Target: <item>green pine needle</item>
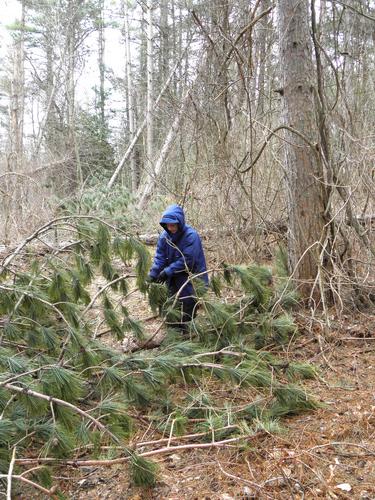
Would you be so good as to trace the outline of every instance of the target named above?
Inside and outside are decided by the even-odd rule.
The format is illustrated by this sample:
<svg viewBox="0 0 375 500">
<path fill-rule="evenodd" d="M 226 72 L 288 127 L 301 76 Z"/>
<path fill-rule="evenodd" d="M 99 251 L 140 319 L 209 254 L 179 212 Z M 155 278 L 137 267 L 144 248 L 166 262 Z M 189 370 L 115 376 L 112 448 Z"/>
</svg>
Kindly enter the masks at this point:
<svg viewBox="0 0 375 500">
<path fill-rule="evenodd" d="M 156 482 L 156 475 L 158 468 L 157 464 L 138 455 L 134 454 L 131 461 L 131 478 L 132 482 L 135 486 L 142 487 L 153 487 Z"/>
<path fill-rule="evenodd" d="M 0 445 L 4 446 L 8 446 L 13 440 L 13 439 L 17 434 L 17 429 L 15 425 L 11 420 L 4 418 L 0 420 Z"/>
<path fill-rule="evenodd" d="M 46 488 L 51 488 L 52 484 L 52 476 L 51 469 L 46 466 L 41 466 L 43 467 L 40 467 L 32 473 L 32 477 L 35 482 Z"/>
<path fill-rule="evenodd" d="M 127 279 L 123 279 L 118 282 L 119 290 L 123 295 L 127 295 L 128 291 L 129 291 Z"/>
<path fill-rule="evenodd" d="M 211 277 L 210 282 L 210 286 L 214 293 L 217 297 L 221 297 L 222 285 L 222 283 L 219 275 L 215 275 Z"/>
<path fill-rule="evenodd" d="M 106 322 L 108 326 L 115 335 L 118 340 L 122 340 L 124 337 L 124 333 L 119 319 L 116 313 L 111 309 L 104 309 L 104 317 Z"/>
<path fill-rule="evenodd" d="M 76 373 L 71 370 L 56 365 L 46 371 L 42 371 L 41 381 L 43 385 L 43 390 L 42 392 L 49 395 L 69 402 L 73 402 L 82 397 L 84 388 L 83 387 L 83 382 Z"/>
<path fill-rule="evenodd" d="M 123 321 L 122 328 L 123 332 L 133 332 L 133 333 L 136 338 L 136 339 L 141 341 L 145 339 L 144 329 L 142 324 L 139 321 L 131 319 L 130 317 L 125 317 Z"/>
<path fill-rule="evenodd" d="M 39 345 L 45 349 L 52 354 L 57 352 L 58 348 L 59 338 L 55 330 L 51 327 L 42 327 L 38 332 Z"/>
<path fill-rule="evenodd" d="M 322 405 L 309 395 L 300 387 L 290 384 L 288 385 L 280 385 L 274 388 L 274 395 L 276 398 L 276 402 L 271 409 L 272 415 L 277 417 L 291 414 L 295 414 L 319 408 Z"/>
<path fill-rule="evenodd" d="M 101 255 L 104 256 L 108 254 L 109 253 L 111 236 L 108 227 L 104 224 L 100 223 L 98 225 L 96 238 L 99 246 Z"/>
<path fill-rule="evenodd" d="M 63 406 L 58 404 L 54 405 L 54 410 L 56 421 L 58 421 L 62 428 L 64 428 L 67 432 L 71 432 L 76 429 L 79 424 L 79 418 L 76 412 L 75 412 L 69 408 Z"/>
<path fill-rule="evenodd" d="M 124 384 L 125 394 L 128 401 L 139 407 L 143 408 L 149 405 L 151 400 L 149 392 L 144 386 L 134 381 L 133 377 L 126 377 L 124 380 Z"/>
<path fill-rule="evenodd" d="M 81 280 L 80 276 L 76 273 L 72 273 L 72 277 L 71 284 L 72 295 L 74 302 L 82 301 L 82 303 L 86 305 L 90 303 L 91 300 L 90 296 L 83 286 L 81 282 Z"/>
<path fill-rule="evenodd" d="M 81 254 L 76 254 L 75 257 L 75 262 L 77 270 L 78 273 L 83 286 L 85 286 L 91 282 L 93 278 L 93 271 L 90 265 Z"/>
<path fill-rule="evenodd" d="M 41 450 L 41 456 L 48 456 L 51 454 L 55 457 L 60 458 L 64 458 L 69 456 L 73 450 L 76 444 L 75 437 L 73 433 L 69 432 L 63 427 L 58 424 L 53 427 L 52 432 L 48 440 L 43 446 Z"/>
<path fill-rule="evenodd" d="M 318 369 L 314 365 L 306 363 L 290 363 L 287 368 L 286 372 L 287 378 L 293 381 L 300 379 L 313 379 L 318 377 Z"/>
<path fill-rule="evenodd" d="M 111 281 L 116 278 L 115 277 L 116 272 L 110 261 L 106 260 L 105 259 L 102 263 L 101 268 L 101 272 L 104 278 L 108 281 Z"/>
<path fill-rule="evenodd" d="M 292 317 L 288 314 L 284 314 L 271 320 L 271 327 L 273 332 L 273 336 L 276 341 L 281 344 L 287 342 L 290 338 L 296 331 L 296 326 Z"/>
<path fill-rule="evenodd" d="M 277 277 L 282 278 L 286 278 L 289 276 L 288 263 L 288 256 L 287 249 L 284 247 L 279 246 L 277 250 L 275 255 L 274 266 L 274 270 Z"/>
<path fill-rule="evenodd" d="M 123 371 L 118 368 L 111 366 L 104 368 L 102 374 L 100 385 L 104 388 L 117 389 L 123 387 L 124 383 L 124 375 Z"/>
<path fill-rule="evenodd" d="M 52 278 L 51 283 L 48 290 L 48 295 L 52 303 L 61 302 L 65 302 L 69 301 L 68 293 L 67 290 L 69 289 L 68 278 L 65 273 L 61 272 L 55 272 Z"/>
<path fill-rule="evenodd" d="M 279 422 L 277 419 L 269 418 L 259 418 L 259 417 L 254 420 L 254 432 L 264 431 L 268 434 L 280 434 L 283 432 L 283 428 L 281 427 Z"/>
<path fill-rule="evenodd" d="M 296 294 L 284 271 L 273 281 L 269 269 L 262 266 L 225 266 L 211 278 L 210 294 L 201 279 L 193 281 L 197 297 L 204 296 L 203 305 L 190 330 L 198 333 L 190 340 L 185 340 L 178 331 L 167 335 L 161 349 L 126 355 L 93 337 L 93 331 L 103 318 L 119 340 L 128 331 L 140 340 L 144 338 L 143 323 L 132 318 L 132 302 L 121 306 L 119 294 L 128 294 L 128 280 L 123 279 L 101 295 L 102 302 L 98 318 L 81 314 L 91 299 L 87 287 L 96 273 L 101 286 L 108 288 L 108 283 L 120 275 L 113 257 L 118 257 L 136 272 L 139 291 L 146 292 L 153 311 L 165 317 L 167 324 L 180 321 L 181 303 L 168 296 L 167 286 L 159 284 L 146 284 L 150 263 L 149 251 L 136 238 L 117 236 L 117 230 L 90 220 L 78 224 L 81 242 L 73 253 L 65 252 L 56 257 L 40 257 L 29 272 L 15 272 L 14 279 L 7 278 L 6 287 L 15 289 L 0 293 L 0 316 L 5 318 L 0 327 L 0 381 L 31 371 L 17 379 L 16 384 L 70 402 L 90 413 L 121 439 L 129 438 L 137 422 L 130 418 L 137 407 L 147 410 L 154 428 L 180 435 L 192 431 L 190 418 L 205 419 L 202 428 L 208 431 L 207 439 L 222 439 L 231 434 L 249 434 L 254 428 L 277 432 L 278 417 L 318 408 L 319 404 L 299 386 L 283 385 L 285 375 L 291 380 L 316 376 L 316 368 L 304 363 L 285 363 L 281 355 L 255 350 L 271 344 L 288 341 L 297 330 L 292 318 L 281 309 L 296 300 Z M 23 393 L 13 394 L 0 387 L 0 470 L 8 471 L 12 446 L 30 447 L 30 456 L 69 457 L 86 444 L 91 456 L 101 456 L 110 439 L 72 409 Z M 156 479 L 156 465 L 135 454 L 131 463 L 132 479 L 137 486 L 154 486 Z M 51 480 L 49 469 L 43 468 L 32 477 L 50 488 Z M 226 283 L 234 289 L 225 299 L 217 299 Z M 237 396 L 240 391 L 249 397 L 245 410 Z M 87 214 L 95 205 L 94 198 L 83 203 Z M 110 449 L 107 456 L 118 456 L 118 450 Z M 229 394 L 233 408 L 225 401 Z M 107 216 L 113 209 L 106 207 Z M 122 231 L 128 231 L 124 221 Z M 219 430 L 229 425 L 230 429 Z"/>
<path fill-rule="evenodd" d="M 229 343 L 230 343 L 237 332 L 237 327 L 234 315 L 229 312 L 225 304 L 215 303 L 206 303 L 206 310 L 208 314 L 208 318 L 210 323 L 214 329 L 215 333 L 220 337 L 221 337 Z"/>
<path fill-rule="evenodd" d="M 8 368 L 10 372 L 15 374 L 18 373 L 23 373 L 27 371 L 29 367 L 27 358 L 24 357 L 20 355 L 16 356 L 12 356 L 7 359 Z"/>
<path fill-rule="evenodd" d="M 184 415 L 180 414 L 176 414 L 176 415 L 173 420 L 174 424 L 173 425 L 173 435 L 177 436 L 181 436 L 185 434 L 186 432 L 186 427 L 188 423 L 188 418 Z"/>
<path fill-rule="evenodd" d="M 22 338 L 23 330 L 16 325 L 10 322 L 7 322 L 4 326 L 3 330 L 5 338 L 10 341 L 16 341 L 21 338 Z"/>
<path fill-rule="evenodd" d="M 26 417 L 29 418 L 44 416 L 48 410 L 48 403 L 45 401 L 35 397 L 27 393 L 20 393 L 18 396 L 18 401 L 21 406 L 25 412 Z M 42 392 L 40 386 L 32 384 L 29 388 L 38 392 Z"/>
</svg>

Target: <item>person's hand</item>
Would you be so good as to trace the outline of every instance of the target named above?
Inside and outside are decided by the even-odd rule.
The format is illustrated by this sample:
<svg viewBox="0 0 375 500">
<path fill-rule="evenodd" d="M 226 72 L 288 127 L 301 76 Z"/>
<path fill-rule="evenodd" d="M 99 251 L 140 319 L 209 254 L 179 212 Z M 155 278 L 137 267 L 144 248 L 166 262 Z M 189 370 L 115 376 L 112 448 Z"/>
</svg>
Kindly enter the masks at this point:
<svg viewBox="0 0 375 500">
<path fill-rule="evenodd" d="M 156 282 L 159 283 L 165 283 L 167 280 L 167 275 L 164 270 L 162 271 L 161 271 L 156 279 Z"/>
<path fill-rule="evenodd" d="M 157 282 L 157 278 L 150 275 L 148 275 L 145 281 L 146 281 L 147 284 L 155 283 Z"/>
</svg>

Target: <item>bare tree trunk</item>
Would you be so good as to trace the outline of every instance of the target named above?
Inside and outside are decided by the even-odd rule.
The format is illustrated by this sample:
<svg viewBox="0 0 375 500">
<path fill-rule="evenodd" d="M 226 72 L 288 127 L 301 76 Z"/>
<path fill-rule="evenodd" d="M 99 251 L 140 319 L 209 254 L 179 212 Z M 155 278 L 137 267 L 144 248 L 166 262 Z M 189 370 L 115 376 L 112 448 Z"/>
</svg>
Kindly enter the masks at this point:
<svg viewBox="0 0 375 500">
<path fill-rule="evenodd" d="M 56 81 L 54 81 L 53 47 L 48 39 L 46 47 L 46 104 L 45 115 L 39 128 L 36 140 L 36 143 L 34 151 L 34 157 L 38 154 L 45 128 L 46 130 L 46 143 L 49 150 L 52 151 L 56 146 L 54 138 L 56 126 L 53 109 L 53 102 L 54 98 Z"/>
<path fill-rule="evenodd" d="M 52 40 L 47 40 L 46 47 L 46 57 L 47 61 L 46 72 L 46 103 L 44 116 L 39 126 L 38 132 L 36 136 L 35 145 L 33 153 L 33 157 L 36 158 L 42 143 L 43 137 L 46 136 L 47 145 L 50 151 L 56 151 L 57 145 L 58 135 L 56 131 L 59 126 L 58 119 L 55 108 L 56 108 L 56 91 L 60 83 L 60 77 L 66 62 L 66 56 L 68 47 L 66 46 L 61 57 L 61 60 L 57 69 L 56 68 L 53 62 L 54 56 L 52 44 Z"/>
<path fill-rule="evenodd" d="M 267 47 L 269 44 L 269 34 L 272 28 L 270 16 L 260 19 L 256 26 L 256 34 L 255 38 L 256 46 L 256 55 L 257 53 L 256 61 L 257 69 L 256 67 L 257 76 L 256 80 L 257 92 L 257 98 L 256 115 L 258 118 L 263 116 L 264 112 L 265 96 L 265 80 L 267 61 Z M 262 5 L 262 9 L 265 10 L 270 7 L 270 0 L 263 0 Z"/>
<path fill-rule="evenodd" d="M 67 77 L 67 104 L 68 108 L 67 113 L 67 119 L 68 137 L 69 145 L 74 153 L 75 167 L 73 164 L 71 173 L 72 177 L 70 180 L 74 188 L 77 182 L 81 185 L 83 181 L 79 153 L 75 131 L 75 82 L 74 78 L 75 74 L 76 52 L 75 41 L 76 43 L 77 15 L 78 3 L 74 0 L 69 0 L 68 4 L 69 14 L 69 22 L 67 38 L 67 56 L 68 60 Z"/>
<path fill-rule="evenodd" d="M 108 183 L 107 188 L 109 189 L 112 187 L 125 163 L 128 159 L 134 148 L 134 147 L 142 133 L 147 124 L 147 112 L 146 116 L 135 134 L 125 153 Z M 160 92 L 157 98 L 153 104 L 151 109 L 152 113 L 156 108 L 169 85 L 181 61 L 178 61 L 173 68 L 168 78 Z"/>
<path fill-rule="evenodd" d="M 170 52 L 169 30 L 168 23 L 168 0 L 161 0 L 160 5 L 160 29 L 161 33 L 160 37 L 160 46 L 161 44 L 160 53 L 159 63 L 160 71 L 160 82 L 164 82 L 168 76 L 169 72 Z"/>
<path fill-rule="evenodd" d="M 133 84 L 131 67 L 132 63 L 130 41 L 129 14 L 129 9 L 126 0 L 123 5 L 124 11 L 124 32 L 125 40 L 126 62 L 126 72 L 127 88 L 126 86 L 127 104 L 128 128 L 130 137 L 133 138 L 135 131 L 135 113 L 134 115 L 135 108 L 134 104 Z M 139 174 L 133 149 L 130 153 L 131 188 L 132 192 L 135 193 L 137 189 L 139 180 Z"/>
<path fill-rule="evenodd" d="M 153 105 L 153 11 L 153 0 L 147 0 L 147 73 L 147 135 L 146 139 L 147 169 L 148 173 L 153 171 L 153 151 L 154 147 L 153 142 L 154 128 L 152 111 Z"/>
<path fill-rule="evenodd" d="M 304 296 L 309 296 L 311 284 L 316 279 L 318 268 L 318 257 L 321 249 L 319 244 L 324 236 L 324 212 L 323 181 L 317 149 L 318 133 L 314 112 L 314 76 L 310 35 L 308 0 L 279 0 L 279 19 L 280 63 L 284 101 L 284 124 L 299 133 L 287 132 L 286 154 L 287 174 L 286 172 L 289 223 L 288 238 L 290 267 L 294 272 L 294 277 L 301 282 L 301 291 Z"/>
<path fill-rule="evenodd" d="M 161 149 L 153 171 L 149 173 L 147 178 L 142 188 L 140 188 L 138 197 L 139 201 L 137 205 L 137 209 L 143 209 L 148 201 L 157 182 L 163 166 L 170 149 L 177 134 L 180 126 L 181 121 L 189 99 L 190 92 L 187 92 L 183 99 L 181 106 L 167 135 L 164 143 Z"/>
<path fill-rule="evenodd" d="M 74 0 L 69 0 L 68 4 L 69 10 L 69 21 L 67 41 L 67 57 L 68 61 L 67 68 L 67 106 L 67 122 L 69 133 L 71 136 L 74 125 L 75 95 L 74 77 L 75 57 L 75 52 L 74 47 L 75 43 L 75 27 Z"/>
<path fill-rule="evenodd" d="M 13 72 L 11 82 L 10 113 L 10 128 L 9 132 L 10 144 L 10 170 L 17 171 L 22 166 L 23 154 L 23 137 L 24 115 L 24 42 L 25 16 L 25 4 L 22 0 L 21 5 L 22 10 L 21 12 L 20 27 L 19 31 L 16 35 L 14 46 L 13 65 Z"/>
<path fill-rule="evenodd" d="M 105 133 L 106 124 L 105 113 L 105 69 L 104 54 L 105 48 L 104 25 L 104 0 L 101 0 L 98 7 L 99 9 L 99 13 L 98 44 L 98 64 L 100 81 L 99 96 L 99 103 L 100 127 L 101 127 L 100 134 L 102 140 L 104 139 Z"/>
</svg>

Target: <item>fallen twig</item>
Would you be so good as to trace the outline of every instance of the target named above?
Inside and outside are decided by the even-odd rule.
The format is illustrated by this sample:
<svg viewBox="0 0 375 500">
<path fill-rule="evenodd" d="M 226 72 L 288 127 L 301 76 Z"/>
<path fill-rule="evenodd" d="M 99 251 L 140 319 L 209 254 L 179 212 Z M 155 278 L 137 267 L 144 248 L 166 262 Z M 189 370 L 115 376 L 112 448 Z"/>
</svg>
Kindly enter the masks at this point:
<svg viewBox="0 0 375 500">
<path fill-rule="evenodd" d="M 264 434 L 264 431 L 260 431 L 255 434 L 245 435 L 220 441 L 207 443 L 190 444 L 166 447 L 142 453 L 138 456 L 147 457 L 183 451 L 191 449 L 202 449 L 216 447 L 224 447 L 240 441 L 258 437 Z M 115 459 L 101 460 L 68 460 L 46 457 L 48 458 L 38 458 L 16 459 L 15 463 L 18 465 L 26 465 L 36 463 L 55 463 L 77 467 L 98 466 L 110 466 L 127 462 L 132 458 L 128 456 L 126 457 L 120 457 Z"/>
<path fill-rule="evenodd" d="M 11 500 L 12 496 L 11 494 L 12 476 L 15 462 L 16 452 L 16 445 L 13 449 L 12 456 L 8 471 L 7 480 L 7 500 Z"/>
<path fill-rule="evenodd" d="M 22 475 L 12 475 L 13 479 L 21 481 L 37 489 L 46 494 L 50 497 L 53 498 L 58 498 L 55 494 L 57 488 L 54 486 L 50 489 L 45 488 L 39 484 L 32 481 L 28 479 Z M 5 474 L 0 474 L 0 478 L 5 478 L 8 476 Z"/>
</svg>

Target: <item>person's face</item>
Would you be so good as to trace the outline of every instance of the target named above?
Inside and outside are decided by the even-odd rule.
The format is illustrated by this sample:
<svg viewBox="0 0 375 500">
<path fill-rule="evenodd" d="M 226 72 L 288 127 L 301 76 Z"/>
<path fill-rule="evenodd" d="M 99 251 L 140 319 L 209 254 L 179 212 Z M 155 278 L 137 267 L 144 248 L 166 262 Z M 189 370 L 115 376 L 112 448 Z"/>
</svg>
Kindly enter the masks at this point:
<svg viewBox="0 0 375 500">
<path fill-rule="evenodd" d="M 168 223 L 167 225 L 167 229 L 171 234 L 175 234 L 178 230 L 178 224 L 176 223 Z"/>
</svg>

